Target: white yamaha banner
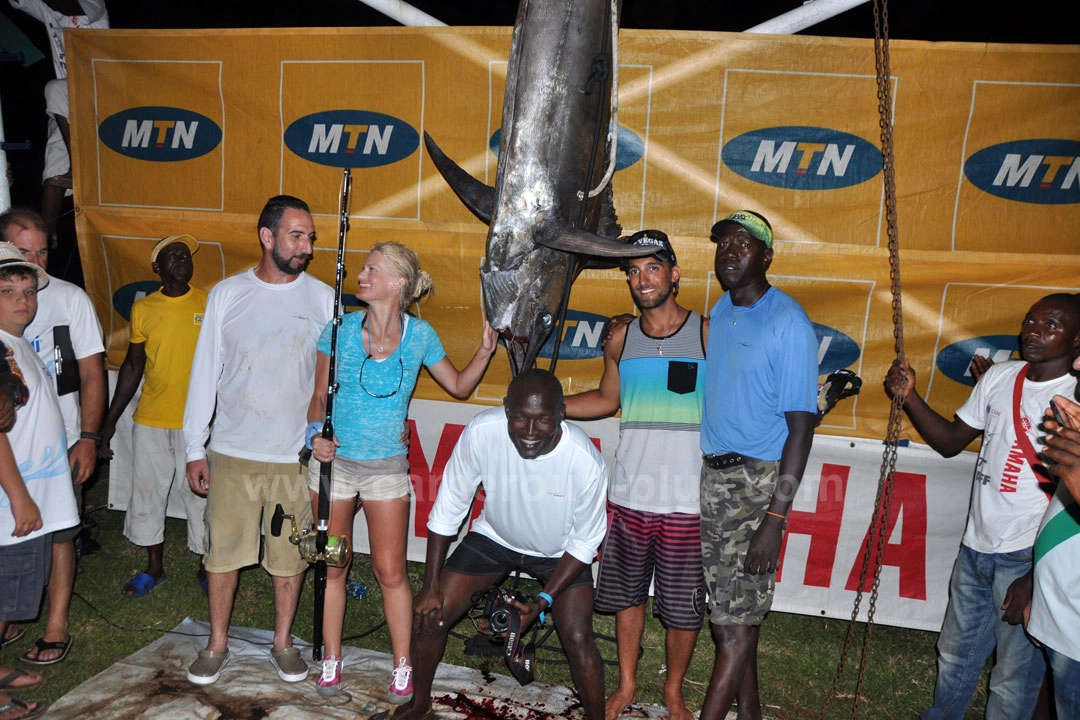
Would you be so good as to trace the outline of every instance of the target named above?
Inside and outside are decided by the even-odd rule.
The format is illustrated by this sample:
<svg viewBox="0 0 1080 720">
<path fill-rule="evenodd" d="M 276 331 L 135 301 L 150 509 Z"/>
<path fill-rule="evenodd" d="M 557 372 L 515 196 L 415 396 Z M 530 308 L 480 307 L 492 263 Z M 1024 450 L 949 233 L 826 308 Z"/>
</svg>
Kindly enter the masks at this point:
<svg viewBox="0 0 1080 720">
<path fill-rule="evenodd" d="M 788 520 L 774 609 L 782 611 L 838 618 L 850 618 L 855 597 L 880 474 L 883 444 L 864 440 L 816 436 L 804 479 Z M 948 460 L 924 446 L 900 448 L 895 482 L 886 527 L 886 543 L 875 616 L 876 623 L 938 631 L 946 605 L 948 580 L 965 524 L 975 457 L 969 452 Z M 484 407 L 472 404 L 414 400 L 409 411 L 414 430 L 410 451 L 414 496 L 408 551 L 410 560 L 425 560 L 426 518 L 434 500 L 443 470 L 464 425 Z M 610 465 L 618 439 L 618 419 L 578 423 L 595 440 Z M 367 552 L 366 526 L 360 511 L 353 531 L 356 551 Z M 865 619 L 873 570 L 867 572 L 866 596 L 861 604 L 861 617 Z M 472 516 L 479 513 L 479 501 Z"/>
<path fill-rule="evenodd" d="M 881 442 L 817 435 L 806 472 L 788 520 L 774 605 L 775 610 L 835 618 L 849 618 L 853 607 L 877 491 L 883 448 Z M 947 600 L 948 581 L 966 521 L 975 456 L 969 452 L 947 460 L 925 446 L 900 447 L 895 482 L 886 525 L 886 542 L 875 615 L 877 623 L 935 631 L 939 630 Z M 408 549 L 409 560 L 424 561 L 426 549 L 426 519 L 435 498 L 444 467 L 464 426 L 484 405 L 416 399 L 409 406 L 413 433 L 409 452 L 414 494 Z M 120 426 L 112 448 L 117 452 L 110 471 L 110 509 L 125 510 L 130 494 L 130 427 Z M 618 419 L 578 423 L 597 443 L 609 464 L 618 441 Z M 354 547 L 357 552 L 368 551 L 367 530 L 362 511 L 358 511 L 354 527 Z M 866 619 L 873 568 L 867 571 L 866 594 L 860 606 L 860 619 Z M 184 517 L 178 505 L 172 505 L 169 516 Z M 479 500 L 471 517 L 479 513 Z"/>
</svg>

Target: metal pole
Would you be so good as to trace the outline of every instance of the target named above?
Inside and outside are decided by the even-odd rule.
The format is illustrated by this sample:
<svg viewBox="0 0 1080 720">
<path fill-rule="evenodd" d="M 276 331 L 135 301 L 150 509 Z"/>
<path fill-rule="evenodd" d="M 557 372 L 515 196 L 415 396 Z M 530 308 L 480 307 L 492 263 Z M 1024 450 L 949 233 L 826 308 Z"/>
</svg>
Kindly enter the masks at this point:
<svg viewBox="0 0 1080 720">
<path fill-rule="evenodd" d="M 870 0 L 808 0 L 802 6 L 747 29 L 747 33 L 782 34 L 793 34 L 824 21 L 865 3 Z M 443 22 L 400 0 L 357 0 L 406 26 L 446 26 Z"/>
<path fill-rule="evenodd" d="M 446 26 L 446 24 L 409 4 L 398 0 L 358 0 L 362 3 L 400 23 L 405 26 Z"/>
<path fill-rule="evenodd" d="M 6 151 L 2 149 L 4 138 L 4 128 L 2 118 L 2 104 L 0 104 L 0 213 L 7 211 L 11 206 L 10 190 L 7 177 L 7 167 Z"/>
<path fill-rule="evenodd" d="M 793 34 L 843 13 L 865 3 L 869 0 L 808 0 L 803 5 L 767 21 L 754 26 L 744 31 L 748 33 L 779 34 Z"/>
</svg>

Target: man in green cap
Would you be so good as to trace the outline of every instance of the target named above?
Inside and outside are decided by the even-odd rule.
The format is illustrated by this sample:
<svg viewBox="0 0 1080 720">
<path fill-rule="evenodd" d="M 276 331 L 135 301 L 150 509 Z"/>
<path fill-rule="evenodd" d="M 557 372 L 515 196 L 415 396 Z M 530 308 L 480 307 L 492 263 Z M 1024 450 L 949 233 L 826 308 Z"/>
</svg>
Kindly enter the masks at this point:
<svg viewBox="0 0 1080 720">
<path fill-rule="evenodd" d="M 711 310 L 707 349 L 705 392 L 700 438 L 703 457 L 700 485 L 702 557 L 709 597 L 710 629 L 716 645 L 715 662 L 700 720 L 724 719 L 737 695 L 740 718 L 761 718 L 757 671 L 757 648 L 761 624 L 770 607 L 786 517 L 807 463 L 815 424 L 817 385 L 816 336 L 808 316 L 792 297 L 770 285 L 765 275 L 773 259 L 773 230 L 764 216 L 746 210 L 733 213 L 711 227 L 711 238 L 716 244 L 714 270 L 725 291 Z"/>
</svg>

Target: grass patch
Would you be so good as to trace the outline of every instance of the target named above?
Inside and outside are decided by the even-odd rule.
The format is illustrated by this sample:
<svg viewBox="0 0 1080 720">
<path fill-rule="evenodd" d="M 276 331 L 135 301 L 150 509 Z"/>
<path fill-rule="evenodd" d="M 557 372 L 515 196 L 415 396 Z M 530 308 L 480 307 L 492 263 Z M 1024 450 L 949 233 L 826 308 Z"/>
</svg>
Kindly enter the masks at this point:
<svg viewBox="0 0 1080 720">
<path fill-rule="evenodd" d="M 37 669 L 47 678 L 43 686 L 21 693 L 25 698 L 55 701 L 76 686 L 164 634 L 187 617 L 208 621 L 206 598 L 194 580 L 198 559 L 186 549 L 185 522 L 174 519 L 167 520 L 165 558 L 168 581 L 140 599 L 123 598 L 120 587 L 145 566 L 145 550 L 131 545 L 122 535 L 123 513 L 107 509 L 107 481 L 101 480 L 87 490 L 88 517 L 97 523 L 97 538 L 103 550 L 81 559 L 70 616 L 70 630 L 75 642 L 70 656 L 61 664 Z M 833 682 L 848 623 L 844 621 L 773 612 L 762 627 L 759 656 L 761 693 L 768 717 L 799 718 L 816 717 Z M 858 716 L 868 718 L 916 717 L 932 700 L 935 670 L 934 653 L 935 633 L 875 625 Z M 383 622 L 382 598 L 366 555 L 356 555 L 352 575 L 368 584 L 369 592 L 364 601 L 349 600 L 345 623 L 346 643 L 389 653 L 389 638 Z M 270 578 L 258 568 L 241 571 L 233 625 L 272 629 L 273 605 Z M 648 614 L 638 681 L 638 701 L 663 703 L 664 633 L 657 620 Z M 707 627 L 702 630 L 684 688 L 691 710 L 700 708 L 713 666 L 713 646 Z M 509 675 L 500 658 L 465 654 L 463 638 L 476 632 L 466 619 L 456 627 L 443 660 L 455 664 Z M 864 626 L 859 625 L 838 694 L 825 717 L 849 719 Z M 538 652 L 537 681 L 570 686 L 569 672 L 553 635 L 549 647 Z M 607 663 L 607 689 L 611 693 L 617 684 L 614 617 L 596 614 L 594 626 L 602 655 Z M 27 627 L 26 637 L 0 651 L 0 666 L 28 668 L 17 661 L 44 629 L 43 619 Z M 312 574 L 307 576 L 293 632 L 310 640 L 312 627 Z M 420 587 L 424 565 L 411 562 L 409 570 L 414 590 Z M 985 671 L 971 708 L 986 707 Z M 981 718 L 981 711 L 972 709 L 966 717 Z M 535 585 L 524 585 L 526 592 L 535 592 Z"/>
</svg>

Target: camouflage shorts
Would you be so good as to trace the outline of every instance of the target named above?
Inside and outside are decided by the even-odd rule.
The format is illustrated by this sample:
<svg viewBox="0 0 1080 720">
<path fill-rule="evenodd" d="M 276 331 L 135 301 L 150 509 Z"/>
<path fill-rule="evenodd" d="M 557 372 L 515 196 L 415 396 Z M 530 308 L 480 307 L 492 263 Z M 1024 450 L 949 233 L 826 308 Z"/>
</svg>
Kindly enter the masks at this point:
<svg viewBox="0 0 1080 720">
<path fill-rule="evenodd" d="M 702 558 L 709 599 L 710 622 L 717 625 L 759 625 L 771 606 L 775 576 L 771 573 L 753 575 L 746 572 L 744 565 L 752 536 L 763 520 L 774 490 L 777 474 L 778 462 L 748 459 L 744 465 L 721 470 L 709 468 L 703 464 L 701 470 L 701 528 Z"/>
</svg>

